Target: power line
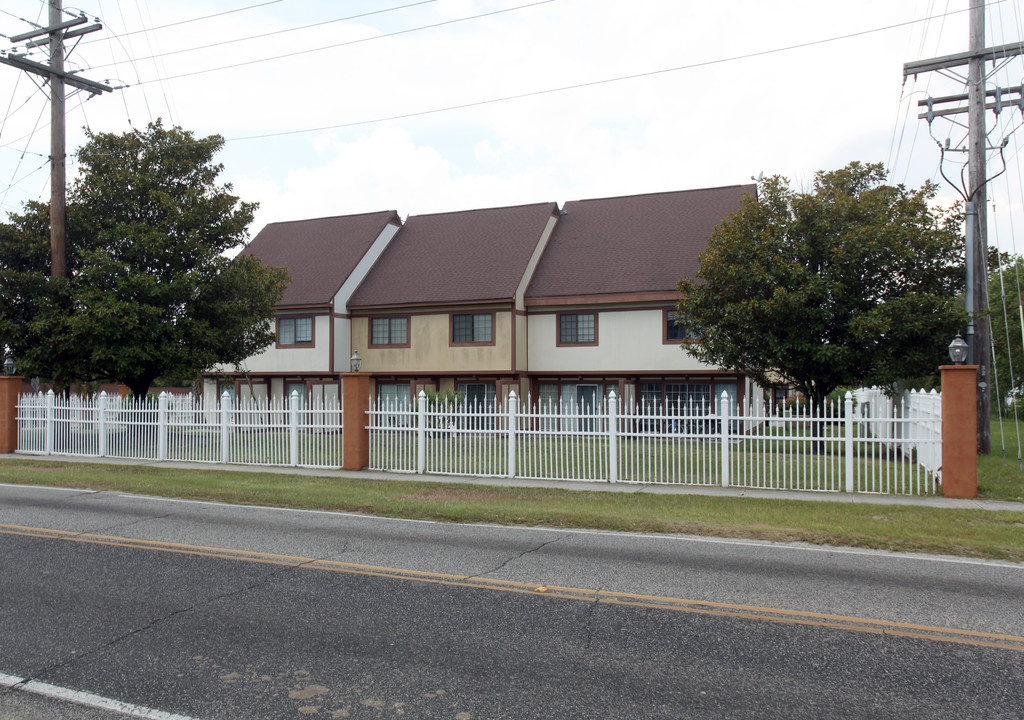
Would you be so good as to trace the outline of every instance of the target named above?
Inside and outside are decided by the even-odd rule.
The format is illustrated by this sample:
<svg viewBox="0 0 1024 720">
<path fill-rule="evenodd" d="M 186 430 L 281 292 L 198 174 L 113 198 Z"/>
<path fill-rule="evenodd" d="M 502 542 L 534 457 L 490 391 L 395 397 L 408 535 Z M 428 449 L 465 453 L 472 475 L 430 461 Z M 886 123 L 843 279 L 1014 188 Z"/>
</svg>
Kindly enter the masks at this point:
<svg viewBox="0 0 1024 720">
<path fill-rule="evenodd" d="M 626 75 L 506 96 L 377 118 L 302 129 L 231 138 L 225 141 L 236 141 L 285 136 L 387 122 L 475 107 L 614 83 L 711 66 L 791 51 L 887 31 L 928 21 L 933 17 L 898 23 L 878 28 L 766 50 L 731 56 L 679 66 Z M 958 10 L 948 14 L 960 14 L 967 10 Z"/>
<path fill-rule="evenodd" d="M 258 8 L 282 2 L 285 0 L 267 0 L 267 1 L 243 7 L 199 17 L 182 20 L 167 24 L 150 28 L 144 28 L 132 31 L 126 33 L 122 33 L 123 36 L 152 32 L 191 23 Z M 102 39 L 97 39 L 89 42 L 102 42 Z"/>
<path fill-rule="evenodd" d="M 378 35 L 370 37 L 287 53 L 218 67 L 184 73 L 168 77 L 162 80 L 171 80 L 263 63 L 361 43 L 432 29 L 464 22 L 552 3 L 557 0 L 537 0 L 539 1 L 513 7 L 465 17 Z M 141 81 L 136 85 L 143 85 L 155 81 Z"/>
<path fill-rule="evenodd" d="M 437 2 L 437 0 L 420 0 L 412 3 L 374 11 L 297 26 L 255 35 L 247 36 L 205 45 L 182 49 L 135 59 L 135 61 L 149 60 L 157 58 L 197 51 L 289 33 L 327 25 L 410 8 L 426 4 Z M 134 31 L 129 33 L 121 33 L 121 38 L 143 31 Z M 95 65 L 92 69 L 105 67 L 105 65 Z"/>
</svg>

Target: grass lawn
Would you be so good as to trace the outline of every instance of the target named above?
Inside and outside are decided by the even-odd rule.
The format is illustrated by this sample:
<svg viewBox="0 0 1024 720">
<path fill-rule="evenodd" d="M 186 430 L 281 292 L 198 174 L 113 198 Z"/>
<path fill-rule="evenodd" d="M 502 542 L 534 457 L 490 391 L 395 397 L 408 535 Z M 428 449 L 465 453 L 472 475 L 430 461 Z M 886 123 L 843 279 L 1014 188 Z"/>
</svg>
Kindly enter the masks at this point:
<svg viewBox="0 0 1024 720">
<path fill-rule="evenodd" d="M 971 510 L 889 505 L 745 498 L 498 487 L 415 481 L 388 481 L 359 478 L 324 478 L 287 474 L 114 465 L 38 460 L 7 456 L 0 460 L 0 482 L 96 489 L 244 504 L 362 512 L 385 516 L 473 523 L 493 523 L 642 532 L 675 533 L 840 545 L 1024 561 L 1024 512 Z M 1020 474 L 1014 465 L 1017 480 L 991 481 L 1001 494 L 1020 492 Z M 1001 458 L 985 458 L 1000 465 Z"/>
<path fill-rule="evenodd" d="M 1024 502 L 1024 471 L 1021 467 L 1019 438 L 1024 441 L 1024 421 L 1015 422 L 1012 417 L 1000 420 L 996 415 L 991 418 L 991 455 L 979 456 L 978 471 L 979 497 Z"/>
</svg>

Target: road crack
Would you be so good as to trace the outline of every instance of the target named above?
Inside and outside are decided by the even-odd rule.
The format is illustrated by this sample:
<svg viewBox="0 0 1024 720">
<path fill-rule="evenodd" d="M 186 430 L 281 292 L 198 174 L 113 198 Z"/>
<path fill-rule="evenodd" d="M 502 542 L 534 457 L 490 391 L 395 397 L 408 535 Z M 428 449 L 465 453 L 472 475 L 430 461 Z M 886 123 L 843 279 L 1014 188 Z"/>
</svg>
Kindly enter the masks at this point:
<svg viewBox="0 0 1024 720">
<path fill-rule="evenodd" d="M 535 547 L 529 548 L 515 555 L 509 557 L 494 568 L 472 575 L 468 575 L 462 578 L 466 580 L 479 579 L 483 579 L 490 575 L 496 574 L 504 569 L 509 564 L 526 556 L 540 551 L 550 545 L 565 539 L 569 536 L 564 535 L 539 544 Z"/>
<path fill-rule="evenodd" d="M 0 697 L 17 690 L 27 683 L 38 680 L 51 673 L 70 667 L 178 617 L 192 612 L 198 609 L 254 590 L 281 576 L 307 566 L 315 565 L 327 558 L 313 558 L 285 565 L 276 566 L 264 576 L 242 587 L 225 591 L 193 603 L 187 607 L 179 608 L 151 620 L 143 625 L 131 629 L 105 642 L 85 651 L 74 653 L 74 656 L 42 668 L 0 693 Z"/>
</svg>

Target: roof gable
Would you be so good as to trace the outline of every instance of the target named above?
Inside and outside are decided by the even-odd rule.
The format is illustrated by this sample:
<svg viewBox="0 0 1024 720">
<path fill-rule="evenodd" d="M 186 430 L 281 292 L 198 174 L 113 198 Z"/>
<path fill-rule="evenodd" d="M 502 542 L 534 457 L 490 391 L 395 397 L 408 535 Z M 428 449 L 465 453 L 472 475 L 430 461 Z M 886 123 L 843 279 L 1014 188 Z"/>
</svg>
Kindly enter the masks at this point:
<svg viewBox="0 0 1024 720">
<path fill-rule="evenodd" d="M 414 216 L 410 216 L 349 301 L 349 307 L 420 305 L 473 302 L 504 301 L 514 298 L 535 249 L 557 208 L 555 202 L 528 205 Z"/>
<path fill-rule="evenodd" d="M 284 306 L 329 305 L 342 285 L 388 224 L 400 225 L 401 221 L 396 211 L 384 211 L 372 213 L 273 223 L 266 225 L 241 253 L 247 255 L 256 255 L 267 266 L 287 268 L 291 278 L 280 304 Z"/>
<path fill-rule="evenodd" d="M 573 297 L 614 294 L 675 291 L 678 280 L 694 276 L 699 266 L 699 255 L 706 247 L 714 227 L 739 209 L 744 195 L 756 193 L 756 186 L 752 184 L 715 188 L 567 202 L 525 294 L 529 298 Z"/>
</svg>

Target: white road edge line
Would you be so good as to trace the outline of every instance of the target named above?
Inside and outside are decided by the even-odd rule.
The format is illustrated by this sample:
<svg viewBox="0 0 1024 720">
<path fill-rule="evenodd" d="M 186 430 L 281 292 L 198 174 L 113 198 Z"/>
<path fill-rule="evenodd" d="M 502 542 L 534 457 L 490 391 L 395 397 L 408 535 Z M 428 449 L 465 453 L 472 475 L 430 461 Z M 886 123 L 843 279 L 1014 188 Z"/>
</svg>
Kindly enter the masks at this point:
<svg viewBox="0 0 1024 720">
<path fill-rule="evenodd" d="M 190 717 L 140 706 L 86 692 L 73 690 L 38 681 L 21 678 L 0 672 L 0 685 L 26 692 L 89 707 L 117 712 L 133 717 L 145 720 L 197 720 Z"/>
<path fill-rule="evenodd" d="M 54 486 L 33 485 L 29 484 L 0 483 L 0 487 L 7 487 L 25 489 L 32 489 L 36 490 L 43 489 L 53 490 L 65 492 L 71 492 L 81 494 L 97 494 L 103 491 L 84 488 L 69 488 Z"/>
<path fill-rule="evenodd" d="M 701 544 L 737 546 L 750 546 L 783 551 L 801 551 L 841 555 L 876 556 L 903 560 L 933 562 L 961 565 L 996 567 L 1024 570 L 1024 563 L 1000 560 L 980 559 L 910 552 L 900 552 L 826 545 L 818 546 L 798 542 L 790 543 L 734 538 L 717 538 L 708 536 L 635 533 L 561 528 L 549 528 L 541 526 L 510 526 L 482 523 L 462 525 L 464 527 L 493 527 L 511 530 L 568 534 L 608 536 L 626 536 L 665 541 L 679 541 Z M 123 499 L 212 506 L 231 509 L 272 511 L 286 513 L 350 517 L 360 519 L 414 524 L 445 525 L 444 521 L 401 518 L 392 518 L 359 513 L 325 510 L 314 510 L 256 505 L 240 505 L 215 501 L 198 500 L 124 493 L 116 493 L 116 497 Z M 94 493 L 115 492 L 28 485 L 12 485 L 0 483 L 0 487 L 8 486 L 32 489 L 50 489 L 83 493 Z"/>
<path fill-rule="evenodd" d="M 803 542 L 786 542 L 736 538 L 725 538 L 680 534 L 640 533 L 624 531 L 595 530 L 533 526 L 500 525 L 489 523 L 459 523 L 462 528 L 498 528 L 510 531 L 545 532 L 569 535 L 623 536 L 650 540 L 684 542 L 698 544 L 737 546 L 751 546 L 771 550 L 879 557 L 901 560 L 931 562 L 1024 570 L 1024 563 L 990 559 L 963 558 L 954 556 L 909 552 L 902 552 L 841 546 L 813 545 Z M 243 505 L 213 501 L 121 493 L 116 496 L 123 499 L 212 506 L 235 510 L 257 510 L 296 514 L 322 515 L 354 518 L 371 521 L 436 525 L 447 525 L 445 521 L 378 516 L 363 513 L 254 505 Z"/>
</svg>

